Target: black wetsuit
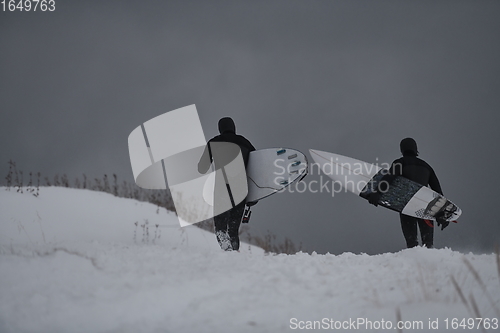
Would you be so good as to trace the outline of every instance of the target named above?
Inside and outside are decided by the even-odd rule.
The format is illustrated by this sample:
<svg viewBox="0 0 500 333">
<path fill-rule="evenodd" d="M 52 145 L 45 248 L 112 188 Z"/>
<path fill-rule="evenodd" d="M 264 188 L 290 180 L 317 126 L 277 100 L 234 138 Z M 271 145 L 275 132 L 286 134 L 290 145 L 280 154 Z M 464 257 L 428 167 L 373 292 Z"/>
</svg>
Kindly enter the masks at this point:
<svg viewBox="0 0 500 333">
<path fill-rule="evenodd" d="M 391 175 L 398 176 L 402 176 L 425 186 L 430 186 L 430 188 L 439 193 L 442 194 L 442 190 L 438 179 L 433 169 L 429 164 L 417 157 L 415 153 L 408 151 L 402 157 L 394 161 L 391 167 Z M 433 221 L 429 221 L 430 225 L 422 219 L 401 214 L 400 215 L 401 226 L 408 248 L 418 246 L 417 225 L 420 230 L 422 244 L 429 248 L 433 247 L 433 235 L 434 225 Z"/>
<path fill-rule="evenodd" d="M 240 245 L 239 236 L 239 228 L 241 223 L 241 219 L 245 208 L 245 201 L 237 204 L 231 209 L 214 217 L 215 232 L 217 240 L 223 250 L 238 250 Z M 210 143 L 217 142 L 228 142 L 236 144 L 240 147 L 245 166 L 247 165 L 250 152 L 256 150 L 254 146 L 244 137 L 235 133 L 235 127 L 233 122 L 226 120 L 229 118 L 223 118 L 219 123 L 219 130 L 221 134 L 211 139 L 208 143 L 203 156 L 202 160 L 209 158 L 209 162 L 213 158 L 210 149 Z M 216 170 L 224 166 L 225 165 L 217 165 L 226 162 L 218 162 L 216 158 L 214 162 Z M 200 167 L 199 163 L 199 169 L 202 173 L 206 172 L 205 167 Z"/>
</svg>

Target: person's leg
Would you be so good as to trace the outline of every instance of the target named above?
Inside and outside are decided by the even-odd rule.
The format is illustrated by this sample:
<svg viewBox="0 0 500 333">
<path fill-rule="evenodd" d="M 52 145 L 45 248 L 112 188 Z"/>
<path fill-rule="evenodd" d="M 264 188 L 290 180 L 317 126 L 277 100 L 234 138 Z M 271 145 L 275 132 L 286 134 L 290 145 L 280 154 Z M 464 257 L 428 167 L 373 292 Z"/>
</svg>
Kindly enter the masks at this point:
<svg viewBox="0 0 500 333">
<path fill-rule="evenodd" d="M 226 251 L 232 250 L 231 242 L 230 237 L 228 233 L 228 225 L 231 218 L 230 211 L 227 211 L 214 217 L 214 226 L 216 238 L 221 248 Z"/>
<path fill-rule="evenodd" d="M 418 223 L 420 231 L 422 242 L 422 244 L 428 248 L 432 248 L 433 246 L 433 241 L 434 221 L 431 220 L 430 223 L 432 223 L 431 227 L 427 222 L 422 219 L 418 219 Z"/>
<path fill-rule="evenodd" d="M 239 250 L 240 243 L 239 236 L 239 229 L 241 222 L 242 217 L 244 212 L 245 205 L 244 201 L 236 206 L 231 210 L 231 216 L 230 220 L 228 224 L 228 232 L 233 250 Z"/>
<path fill-rule="evenodd" d="M 403 234 L 405 238 L 407 246 L 407 248 L 411 248 L 417 246 L 418 246 L 417 229 L 417 219 L 406 215 L 400 214 L 401 227 L 402 227 Z"/>
</svg>

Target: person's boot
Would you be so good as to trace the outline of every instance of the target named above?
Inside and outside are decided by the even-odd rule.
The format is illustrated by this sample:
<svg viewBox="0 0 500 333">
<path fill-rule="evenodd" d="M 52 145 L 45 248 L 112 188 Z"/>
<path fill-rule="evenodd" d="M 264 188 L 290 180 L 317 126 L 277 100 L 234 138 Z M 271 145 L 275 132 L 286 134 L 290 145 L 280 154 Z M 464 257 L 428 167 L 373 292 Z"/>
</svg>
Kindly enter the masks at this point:
<svg viewBox="0 0 500 333">
<path fill-rule="evenodd" d="M 216 233 L 216 237 L 219 244 L 222 250 L 226 251 L 230 251 L 233 250 L 233 246 L 232 246 L 230 238 L 227 232 L 228 231 L 217 231 Z"/>
</svg>

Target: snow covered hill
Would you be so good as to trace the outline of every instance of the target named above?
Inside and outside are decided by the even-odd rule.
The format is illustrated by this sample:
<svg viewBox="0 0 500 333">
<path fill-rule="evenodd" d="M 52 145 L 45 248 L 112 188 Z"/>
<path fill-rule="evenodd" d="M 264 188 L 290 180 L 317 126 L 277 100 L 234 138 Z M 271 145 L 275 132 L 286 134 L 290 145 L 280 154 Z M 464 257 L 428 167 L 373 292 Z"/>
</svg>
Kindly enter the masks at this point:
<svg viewBox="0 0 500 333">
<path fill-rule="evenodd" d="M 262 249 L 245 244 L 240 252 L 224 252 L 220 250 L 213 235 L 196 227 L 180 228 L 174 214 L 150 204 L 116 197 L 109 194 L 84 190 L 50 187 L 41 189 L 39 197 L 0 188 L 0 332 L 285 332 L 306 329 L 413 332 L 466 331 L 495 331 L 500 317 L 500 274 L 496 254 L 480 255 L 464 254 L 445 249 L 418 248 L 372 256 L 361 254 L 324 255 L 300 253 L 293 255 L 265 255 Z M 472 318 L 483 317 L 481 322 Z"/>
</svg>

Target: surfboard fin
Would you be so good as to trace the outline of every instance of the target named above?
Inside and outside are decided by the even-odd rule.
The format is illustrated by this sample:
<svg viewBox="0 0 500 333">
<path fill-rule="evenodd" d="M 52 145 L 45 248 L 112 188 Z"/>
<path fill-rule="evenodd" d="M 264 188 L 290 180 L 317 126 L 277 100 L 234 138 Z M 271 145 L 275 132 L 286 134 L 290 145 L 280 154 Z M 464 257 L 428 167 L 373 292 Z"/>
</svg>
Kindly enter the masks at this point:
<svg viewBox="0 0 500 333">
<path fill-rule="evenodd" d="M 245 204 L 245 208 L 242 216 L 241 223 L 248 223 L 250 219 L 251 213 L 250 206 L 246 205 Z"/>
</svg>

